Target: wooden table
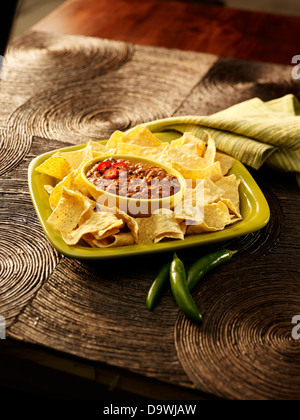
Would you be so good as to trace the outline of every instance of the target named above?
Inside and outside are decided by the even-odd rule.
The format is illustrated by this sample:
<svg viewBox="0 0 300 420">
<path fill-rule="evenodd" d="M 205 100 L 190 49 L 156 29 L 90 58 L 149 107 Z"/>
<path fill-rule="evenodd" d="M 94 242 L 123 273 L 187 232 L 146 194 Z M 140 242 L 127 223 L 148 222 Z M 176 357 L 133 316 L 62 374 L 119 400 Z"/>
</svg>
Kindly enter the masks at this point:
<svg viewBox="0 0 300 420">
<path fill-rule="evenodd" d="M 88 0 L 84 2 L 79 0 L 69 0 L 44 19 L 35 25 L 33 29 L 42 31 L 85 35 L 124 41 L 144 45 L 163 46 L 163 47 L 205 52 L 220 56 L 235 57 L 242 59 L 278 63 L 289 65 L 293 56 L 299 54 L 299 42 L 298 38 L 299 18 L 237 10 L 215 6 L 211 6 L 190 2 L 149 0 L 141 2 L 137 0 L 118 0 L 114 2 L 107 0 Z"/>
<path fill-rule="evenodd" d="M 231 312 L 227 309 L 229 336 L 246 333 L 245 354 L 252 341 L 255 345 L 247 365 L 263 369 L 257 348 L 268 354 L 275 373 L 260 372 L 256 390 L 252 383 L 244 390 L 231 390 L 230 382 L 236 379 L 229 377 L 223 388 L 196 387 L 178 362 L 173 347 L 173 330 L 177 312 L 170 295 L 164 298 L 165 312 L 161 308 L 154 317 L 143 312 L 144 320 L 139 320 L 145 292 L 157 268 L 165 261 L 163 255 L 153 262 L 150 257 L 135 261 L 133 270 L 131 260 L 118 267 L 107 263 L 89 266 L 63 258 L 51 249 L 39 228 L 26 188 L 26 172 L 29 161 L 37 154 L 72 143 L 63 129 L 49 125 L 47 107 L 55 104 L 55 92 L 46 98 L 39 92 L 57 82 L 61 93 L 65 89 L 59 71 L 53 77 L 53 69 L 49 77 L 30 85 L 27 91 L 22 85 L 24 96 L 12 95 L 18 87 L 17 80 L 14 88 L 4 85 L 7 108 L 3 106 L 1 124 L 4 138 L 20 142 L 24 150 L 12 157 L 7 169 L 1 175 L 2 222 L 6 233 L 18 228 L 24 237 L 24 244 L 33 239 L 29 231 L 39 232 L 37 257 L 29 255 L 31 248 L 18 247 L 19 235 L 13 242 L 7 233 L 7 241 L 16 252 L 10 256 L 3 241 L 3 254 L 0 259 L 3 274 L 15 265 L 14 284 L 19 282 L 29 296 L 15 304 L 14 293 L 19 296 L 19 291 L 12 285 L 0 297 L 0 309 L 9 315 L 7 339 L 0 341 L 0 385 L 5 393 L 7 387 L 34 395 L 51 395 L 55 397 L 107 399 L 125 398 L 184 399 L 245 398 L 272 398 L 295 396 L 299 373 L 295 366 L 300 354 L 299 343 L 291 339 L 292 317 L 297 314 L 300 300 L 298 283 L 299 265 L 299 193 L 293 175 L 281 175 L 266 168 L 252 173 L 266 195 L 272 211 L 272 218 L 268 227 L 258 234 L 254 245 L 235 262 L 213 274 L 200 291 L 209 293 L 211 287 L 222 303 L 221 279 L 238 289 L 240 283 L 241 300 L 247 300 L 247 293 L 258 299 L 257 308 L 267 319 L 242 317 L 240 321 L 231 319 Z M 286 68 L 300 51 L 298 32 L 300 19 L 260 13 L 240 11 L 188 2 L 148 0 L 69 0 L 32 28 L 38 35 L 25 35 L 14 48 L 26 51 L 26 42 L 35 54 L 41 42 L 44 53 L 50 53 L 60 34 L 84 35 L 135 44 L 137 53 L 154 65 L 154 58 L 174 64 L 188 60 L 191 69 L 185 89 L 186 102 L 171 94 L 168 100 L 171 114 L 206 112 L 210 113 L 230 105 L 229 97 L 235 92 L 239 101 L 257 95 L 266 99 L 290 93 L 300 96 L 298 81 L 289 80 L 291 68 Z M 107 317 L 102 350 L 98 349 L 97 333 L 86 332 L 87 350 L 80 339 L 66 337 L 65 347 L 57 342 L 56 333 L 66 334 L 63 323 L 53 327 L 40 317 L 44 309 L 50 317 L 61 310 L 81 321 L 70 307 L 71 303 L 89 313 L 88 305 L 95 305 L 96 315 L 101 318 L 102 313 L 97 302 L 96 281 L 100 271 L 105 295 L 110 291 L 110 281 L 116 288 L 121 308 L 132 311 L 132 320 L 140 327 L 141 337 L 149 336 L 142 345 L 151 347 L 151 334 L 161 322 L 163 328 L 155 339 L 167 342 L 166 347 L 153 346 L 153 352 L 170 351 L 163 358 L 163 368 L 142 365 L 131 351 L 126 338 L 122 349 L 108 359 L 105 349 L 110 340 L 118 342 L 113 332 L 119 329 L 113 318 L 122 325 L 122 314 L 111 308 L 112 325 Z M 115 69 L 132 56 L 131 47 L 116 43 L 116 51 L 123 54 Z M 107 124 L 103 139 L 108 134 L 117 117 L 103 114 L 95 122 Z M 85 75 L 82 65 L 79 82 L 73 85 L 74 92 L 82 92 Z M 196 258 L 198 250 L 182 254 L 188 264 Z M 122 290 L 133 293 L 134 298 L 128 302 L 122 301 Z M 178 337 L 184 320 L 178 315 L 175 328 Z M 264 374 L 269 375 L 277 384 L 267 387 Z M 184 70 L 180 69 L 171 76 L 184 79 Z M 26 275 L 35 278 L 27 291 Z M 7 128 L 20 127 L 10 138 Z M 32 268 L 36 257 L 44 268 Z M 279 383 L 287 380 L 286 367 L 290 368 L 290 382 Z M 241 375 L 246 384 L 250 370 Z M 80 303 L 78 297 L 83 289 L 85 293 Z M 82 277 L 91 285 L 86 290 Z M 237 302 L 229 299 L 227 304 L 234 306 Z M 14 212 L 23 203 L 24 210 Z M 105 310 L 110 311 L 108 304 L 103 301 Z M 78 111 L 71 98 L 72 110 Z M 220 322 L 222 317 L 219 312 L 215 317 Z M 217 333 L 213 324 L 210 333 Z M 198 67 L 201 78 L 195 76 Z M 157 106 L 162 107 L 163 96 Z M 55 305 L 66 304 L 65 309 Z M 76 65 L 71 57 L 70 66 Z M 207 301 L 207 314 L 211 310 Z M 148 351 L 144 346 L 140 354 Z M 72 283 L 78 288 L 72 291 Z M 252 309 L 244 303 L 247 311 Z M 214 85 L 212 92 L 207 88 Z M 69 42 L 68 35 L 63 42 Z"/>
</svg>

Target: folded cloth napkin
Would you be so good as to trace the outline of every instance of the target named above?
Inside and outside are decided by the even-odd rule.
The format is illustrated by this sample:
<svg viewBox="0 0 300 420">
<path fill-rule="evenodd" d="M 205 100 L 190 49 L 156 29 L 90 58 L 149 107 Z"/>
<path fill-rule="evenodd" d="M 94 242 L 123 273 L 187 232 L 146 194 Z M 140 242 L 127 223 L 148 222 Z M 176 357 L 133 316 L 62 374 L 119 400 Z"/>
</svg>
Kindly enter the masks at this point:
<svg viewBox="0 0 300 420">
<path fill-rule="evenodd" d="M 189 132 L 201 137 L 206 131 L 213 137 L 219 150 L 234 157 L 252 168 L 259 169 L 264 163 L 277 170 L 295 173 L 300 188 L 300 104 L 296 97 L 291 94 L 268 102 L 264 102 L 258 98 L 252 99 L 233 106 L 225 110 L 209 116 L 184 116 L 174 117 L 143 124 L 156 133 L 160 132 L 175 131 L 180 133 Z"/>
</svg>

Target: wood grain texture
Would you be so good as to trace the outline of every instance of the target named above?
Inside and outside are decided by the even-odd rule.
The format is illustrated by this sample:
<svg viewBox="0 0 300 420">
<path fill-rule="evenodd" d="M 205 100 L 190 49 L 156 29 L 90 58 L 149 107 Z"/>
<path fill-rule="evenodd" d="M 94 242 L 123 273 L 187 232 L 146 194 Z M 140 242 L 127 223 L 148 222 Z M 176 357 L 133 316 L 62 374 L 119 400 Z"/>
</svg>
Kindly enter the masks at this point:
<svg viewBox="0 0 300 420">
<path fill-rule="evenodd" d="M 286 93 L 293 93 L 300 97 L 299 85 L 291 79 L 290 67 L 254 63 L 191 52 L 139 46 L 122 46 L 120 53 L 123 59 L 98 76 L 92 65 L 98 69 L 102 62 L 95 59 L 90 61 L 92 80 L 83 80 L 86 69 L 66 58 L 64 72 L 66 82 L 53 78 L 50 89 L 43 89 L 43 71 L 51 72 L 48 45 L 56 51 L 75 40 L 74 36 L 42 34 L 40 47 L 38 34 L 32 32 L 23 37 L 27 54 L 23 55 L 22 38 L 11 51 L 17 63 L 19 52 L 23 59 L 20 70 L 12 72 L 4 95 L 11 107 L 15 104 L 13 95 L 7 94 L 15 79 L 20 103 L 7 117 L 6 135 L 11 135 L 9 143 L 3 136 L 2 143 L 11 144 L 18 150 L 15 157 L 5 150 L 0 181 L 0 222 L 2 235 L 0 239 L 0 312 L 9 319 L 8 338 L 41 346 L 94 363 L 101 363 L 170 384 L 224 398 L 277 398 L 295 396 L 298 380 L 299 344 L 291 340 L 291 320 L 300 304 L 297 287 L 299 268 L 299 210 L 299 194 L 293 177 L 266 169 L 252 172 L 269 201 L 273 217 L 268 226 L 256 234 L 254 243 L 230 264 L 219 269 L 195 290 L 195 299 L 203 309 L 205 321 L 200 330 L 186 320 L 179 311 L 169 290 L 153 313 L 148 312 L 145 305 L 146 294 L 155 274 L 173 253 L 122 260 L 112 266 L 112 262 L 88 263 L 68 259 L 58 255 L 45 238 L 31 204 L 27 186 L 26 173 L 30 160 L 39 154 L 88 139 L 104 139 L 115 129 L 121 129 L 158 117 L 188 114 L 211 113 L 255 95 L 265 100 Z M 32 54 L 37 58 L 34 75 L 37 88 L 29 99 L 26 84 L 30 78 L 27 70 Z M 188 266 L 201 255 L 218 246 L 183 251 L 178 254 Z M 84 42 L 81 36 L 76 54 L 80 64 L 84 53 Z M 243 238 L 224 245 L 229 247 L 244 243 Z M 112 57 L 117 45 L 112 41 Z M 104 40 L 107 50 L 109 56 L 109 41 Z M 294 372 L 296 376 L 289 379 L 288 372 Z M 58 64 L 53 59 L 53 73 Z M 92 45 L 87 38 L 87 50 Z M 102 42 L 98 40 L 100 55 Z"/>
<path fill-rule="evenodd" d="M 15 319 L 35 295 L 43 283 L 54 270 L 59 261 L 60 257 L 47 240 L 44 235 L 34 210 L 28 189 L 27 176 L 28 165 L 32 158 L 33 147 L 17 167 L 12 169 L 10 163 L 5 172 L 0 178 L 0 229 L 1 233 L 0 238 L 0 314 L 5 317 L 8 328 L 13 323 Z M 11 146 L 17 151 L 22 148 L 22 137 L 14 135 L 10 140 Z"/>
<path fill-rule="evenodd" d="M 117 70 L 110 62 L 110 72 L 100 71 L 99 66 L 104 66 L 103 50 L 107 49 L 108 41 L 95 40 L 91 38 L 86 38 L 87 50 L 74 37 L 65 35 L 58 37 L 41 34 L 41 41 L 37 33 L 32 32 L 25 36 L 25 48 L 21 39 L 10 48 L 8 61 L 12 63 L 11 54 L 17 62 L 29 48 L 35 52 L 30 55 L 44 58 L 35 60 L 35 71 L 45 75 L 45 64 L 56 66 L 56 61 L 48 57 L 48 45 L 51 45 L 54 51 L 65 51 L 71 43 L 76 44 L 76 49 L 71 58 L 76 63 L 73 70 L 68 59 L 60 61 L 62 80 L 49 80 L 47 89 L 41 79 L 39 92 L 11 113 L 7 121 L 8 127 L 22 133 L 74 143 L 80 143 L 90 140 L 103 140 L 109 138 L 114 130 L 124 130 L 143 122 L 163 118 L 173 114 L 177 110 L 193 88 L 207 72 L 216 60 L 216 56 L 176 50 L 156 49 L 149 47 L 124 47 L 124 43 L 112 43 L 112 57 L 116 54 L 122 56 L 116 63 L 121 67 Z M 31 68 L 26 60 L 19 68 L 23 75 L 19 90 L 23 92 L 23 80 L 32 80 Z M 91 42 L 98 48 L 98 59 L 87 63 L 86 58 Z M 8 78 L 17 90 L 18 85 L 16 81 L 17 69 L 16 73 L 10 72 Z M 89 78 L 83 76 L 90 68 L 94 68 Z M 124 61 L 123 50 L 130 50 L 131 59 L 127 54 Z M 83 38 L 78 39 L 83 43 Z"/>
<path fill-rule="evenodd" d="M 21 163 L 28 153 L 31 146 L 32 138 L 29 134 L 21 134 L 16 132 L 13 128 L 9 130 L 6 126 L 6 128 L 0 129 L 0 148 L 1 152 L 0 159 L 0 175 L 1 175 L 8 171 L 17 166 Z"/>
<path fill-rule="evenodd" d="M 294 80 L 291 76 L 291 67 L 266 63 L 250 62 L 242 60 L 220 57 L 214 64 L 205 76 L 193 90 L 187 99 L 177 111 L 175 115 L 209 115 L 227 108 L 231 106 L 258 96 L 263 101 L 268 101 L 292 93 L 298 98 L 300 94 L 300 84 L 298 80 Z"/>
<path fill-rule="evenodd" d="M 111 263 L 89 264 L 64 259 L 28 308 L 23 314 L 21 319 L 10 330 L 10 336 L 49 347 L 81 357 L 119 367 L 164 381 L 192 386 L 183 371 L 177 358 L 173 340 L 173 327 L 177 312 L 177 308 L 169 297 L 155 313 L 149 313 L 145 305 L 145 298 L 149 284 L 149 279 L 155 275 L 156 264 L 152 269 L 150 261 L 143 260 L 143 266 L 147 265 L 147 269 L 142 270 L 141 265 L 131 260 L 124 261 L 116 267 L 112 267 Z"/>
<path fill-rule="evenodd" d="M 6 79 L 13 79 L 16 86 L 20 85 L 20 90 L 24 91 L 27 87 L 31 97 L 37 91 L 49 89 L 74 82 L 78 82 L 85 81 L 87 78 L 91 80 L 113 70 L 117 69 L 131 57 L 134 50 L 134 46 L 124 42 L 114 42 L 90 37 L 80 36 L 66 36 L 63 43 L 61 35 L 55 34 L 49 35 L 39 32 L 29 31 L 23 35 L 14 39 L 9 45 L 7 50 L 6 65 Z M 22 72 L 22 78 L 18 77 Z"/>
<path fill-rule="evenodd" d="M 1 98 L 0 111 L 0 127 L 6 127 L 8 118 L 11 113 L 40 92 L 51 101 L 51 90 L 82 83 L 88 79 L 90 81 L 118 68 L 131 57 L 134 49 L 132 45 L 122 42 L 113 42 L 92 38 L 67 36 L 62 44 L 61 38 L 55 35 L 48 36 L 42 33 L 29 32 L 13 40 L 7 50 L 5 65 L 5 79 L 0 80 Z M 30 132 L 22 129 L 22 124 L 17 121 L 15 126 L 11 125 L 9 130 L 17 131 L 23 134 Z"/>
<path fill-rule="evenodd" d="M 205 4 L 199 4 L 192 2 L 149 0 L 145 1 L 132 0 L 69 0 L 50 15 L 34 26 L 35 30 L 49 32 L 77 34 L 106 38 L 130 42 L 141 45 L 151 45 L 205 52 L 228 57 L 277 63 L 289 65 L 293 56 L 299 53 L 299 30 L 300 18 L 237 10 Z"/>
</svg>

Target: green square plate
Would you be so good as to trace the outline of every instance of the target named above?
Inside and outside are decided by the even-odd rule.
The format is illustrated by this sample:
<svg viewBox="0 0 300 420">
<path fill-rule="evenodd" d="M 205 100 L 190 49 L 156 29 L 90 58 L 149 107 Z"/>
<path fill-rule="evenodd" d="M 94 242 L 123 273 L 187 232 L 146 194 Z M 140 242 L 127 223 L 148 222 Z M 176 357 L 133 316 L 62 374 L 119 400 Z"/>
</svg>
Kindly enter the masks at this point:
<svg viewBox="0 0 300 420">
<path fill-rule="evenodd" d="M 59 150 L 57 150 L 44 154 L 34 159 L 31 163 L 28 170 L 28 175 L 29 189 L 36 212 L 43 229 L 48 239 L 55 248 L 62 254 L 68 257 L 72 258 L 88 260 L 107 259 L 161 252 L 168 251 L 174 251 L 186 248 L 226 241 L 254 232 L 261 229 L 269 222 L 270 216 L 270 210 L 267 202 L 263 194 L 251 175 L 242 163 L 236 161 L 231 171 L 241 181 L 240 190 L 242 221 L 227 227 L 222 231 L 197 235 L 188 237 L 183 240 L 175 240 L 163 243 L 144 245 L 137 245 L 115 248 L 106 248 L 96 249 L 86 246 L 69 246 L 65 244 L 59 232 L 48 226 L 46 222 L 52 211 L 49 204 L 49 196 L 43 185 L 53 185 L 54 180 L 48 176 L 37 173 L 35 169 Z M 84 144 L 61 149 L 61 152 L 78 150 L 86 146 Z M 156 133 L 162 140 L 170 140 Z"/>
</svg>

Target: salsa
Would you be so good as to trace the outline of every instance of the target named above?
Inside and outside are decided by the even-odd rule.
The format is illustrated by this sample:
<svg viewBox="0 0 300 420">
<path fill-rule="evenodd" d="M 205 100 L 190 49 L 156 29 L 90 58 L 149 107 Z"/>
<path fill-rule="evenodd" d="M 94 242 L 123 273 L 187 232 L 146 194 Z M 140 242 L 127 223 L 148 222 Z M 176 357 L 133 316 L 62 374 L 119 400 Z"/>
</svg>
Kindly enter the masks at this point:
<svg viewBox="0 0 300 420">
<path fill-rule="evenodd" d="M 179 192 L 181 187 L 178 178 L 162 168 L 139 162 L 135 163 L 129 160 L 117 160 L 112 157 L 102 162 L 95 164 L 87 174 L 87 179 L 97 187 L 107 192 L 124 197 L 139 199 L 155 199 L 169 197 L 174 195 Z"/>
</svg>

